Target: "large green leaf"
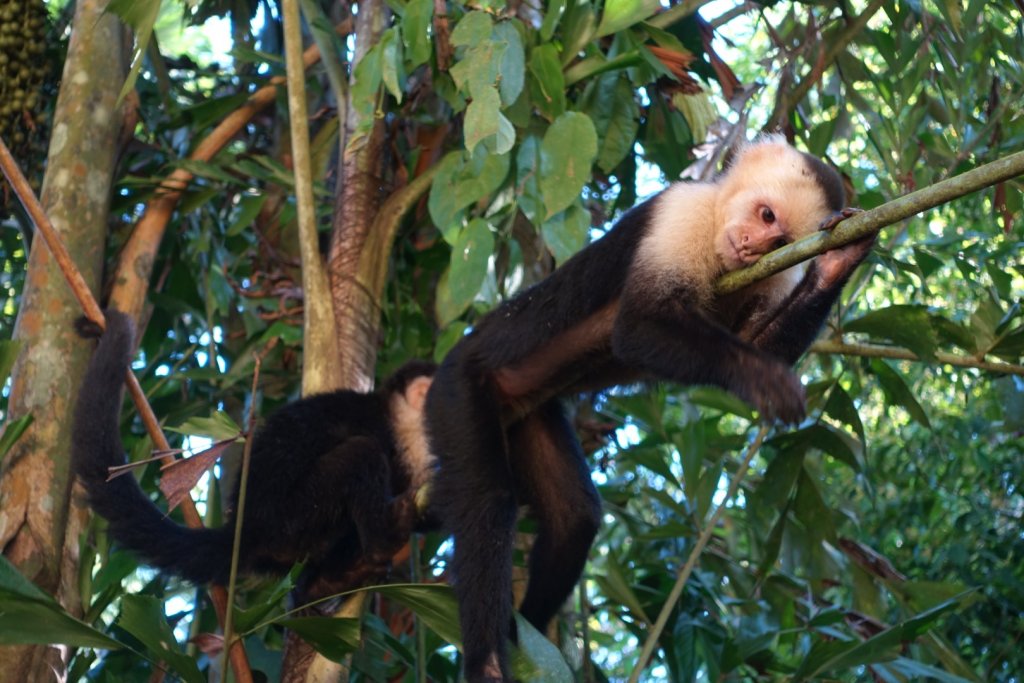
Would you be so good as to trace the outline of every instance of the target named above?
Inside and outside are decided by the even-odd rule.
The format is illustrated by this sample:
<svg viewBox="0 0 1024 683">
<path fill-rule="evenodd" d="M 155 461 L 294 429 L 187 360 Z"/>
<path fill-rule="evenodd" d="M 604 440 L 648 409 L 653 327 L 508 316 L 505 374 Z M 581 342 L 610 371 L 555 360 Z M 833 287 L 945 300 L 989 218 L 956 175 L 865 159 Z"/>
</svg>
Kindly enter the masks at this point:
<svg viewBox="0 0 1024 683">
<path fill-rule="evenodd" d="M 478 294 L 487 274 L 489 261 L 494 248 L 494 237 L 486 221 L 476 218 L 460 231 L 452 247 L 450 264 L 446 279 L 438 287 L 438 316 L 442 323 L 450 322 L 467 308 Z M 440 307 L 443 301 L 445 310 Z"/>
<path fill-rule="evenodd" d="M 402 17 L 402 36 L 409 68 L 414 69 L 418 66 L 429 61 L 433 46 L 429 33 L 433 12 L 433 0 L 409 0 L 405 7 L 405 11 Z"/>
<path fill-rule="evenodd" d="M 124 645 L 68 614 L 56 601 L 21 575 L 5 556 L 0 555 L 0 645 L 36 644 L 41 645 L 56 644 L 103 649 L 119 649 Z"/>
<path fill-rule="evenodd" d="M 510 155 L 489 153 L 484 146 L 478 146 L 471 156 L 460 150 L 449 153 L 441 162 L 430 191 L 428 206 L 432 218 L 447 242 L 452 243 L 461 228 L 461 223 L 457 220 L 458 212 L 492 193 L 500 187 L 508 172 L 510 161 Z"/>
<path fill-rule="evenodd" d="M 544 136 L 541 146 L 541 161 L 540 186 L 548 218 L 569 207 L 576 199 L 591 176 L 591 167 L 597 153 L 597 136 L 592 122 L 587 115 L 577 112 L 566 112 L 549 127 Z"/>
<path fill-rule="evenodd" d="M 870 364 L 871 368 L 883 389 L 890 404 L 898 405 L 906 409 L 912 418 L 924 426 L 930 428 L 931 424 L 927 414 L 903 379 L 886 361 L 879 359 L 871 359 Z"/>
<path fill-rule="evenodd" d="M 410 609 L 418 615 L 426 625 L 448 642 L 460 648 L 462 640 L 459 627 L 457 603 L 454 595 L 449 586 L 440 584 L 397 585 L 379 586 L 372 589 L 390 599 Z"/>
<path fill-rule="evenodd" d="M 499 77 L 498 84 L 502 105 L 508 107 L 518 98 L 523 89 L 525 77 L 525 57 L 523 44 L 519 31 L 516 27 L 519 21 L 513 19 L 496 23 L 493 32 L 493 38 L 496 42 L 505 44 L 505 48 L 499 51 L 501 58 L 498 64 L 498 71 Z"/>
<path fill-rule="evenodd" d="M 924 360 L 932 360 L 938 345 L 937 335 L 931 324 L 931 317 L 926 306 L 916 305 L 895 305 L 872 311 L 856 320 L 848 322 L 844 326 L 847 331 L 868 333 L 873 337 L 887 339 L 907 348 Z"/>
<path fill-rule="evenodd" d="M 205 683 L 206 679 L 199 670 L 195 660 L 189 656 L 179 647 L 171 627 L 166 618 L 163 601 L 151 596 L 133 595 L 124 595 L 121 602 L 121 614 L 117 624 L 137 639 L 146 647 L 147 658 L 161 663 L 190 683 Z"/>
<path fill-rule="evenodd" d="M 532 103 L 537 109 L 540 114 L 552 122 L 565 111 L 566 105 L 564 75 L 558 57 L 557 49 L 553 45 L 545 43 L 531 49 L 529 64 Z"/>
<path fill-rule="evenodd" d="M 299 617 L 280 620 L 279 623 L 286 628 L 293 630 L 315 649 L 329 659 L 339 661 L 359 648 L 361 628 L 359 618 L 313 617 Z"/>
<path fill-rule="evenodd" d="M 526 683 L 573 683 L 575 677 L 556 646 L 520 615 L 515 614 L 518 643 L 512 654 L 512 669 L 516 680 Z"/>
<path fill-rule="evenodd" d="M 938 619 L 957 608 L 971 592 L 967 592 L 887 629 L 865 641 L 826 641 L 816 643 L 794 676 L 794 681 L 801 681 L 826 674 L 847 671 L 855 667 L 874 663 L 890 661 L 896 658 L 907 642 L 912 641 L 932 628 Z"/>
<path fill-rule="evenodd" d="M 606 0 L 600 24 L 597 29 L 597 36 L 600 37 L 616 33 L 637 23 L 645 20 L 662 8 L 658 0 Z"/>
<path fill-rule="evenodd" d="M 541 225 L 541 233 L 545 243 L 555 257 L 557 264 L 562 264 L 586 245 L 591 218 L 589 213 L 578 202 L 546 221 Z"/>
</svg>

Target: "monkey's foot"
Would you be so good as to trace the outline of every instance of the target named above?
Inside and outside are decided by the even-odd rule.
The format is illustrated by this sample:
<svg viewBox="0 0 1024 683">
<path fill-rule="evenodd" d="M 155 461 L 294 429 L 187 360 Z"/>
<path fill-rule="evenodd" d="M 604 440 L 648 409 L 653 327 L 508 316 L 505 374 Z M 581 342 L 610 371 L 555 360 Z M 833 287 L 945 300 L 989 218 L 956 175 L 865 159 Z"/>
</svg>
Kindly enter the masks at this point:
<svg viewBox="0 0 1024 683">
<path fill-rule="evenodd" d="M 857 214 L 863 212 L 863 210 L 855 207 L 846 207 L 826 218 L 818 227 L 818 231 L 830 231 L 836 227 L 840 222 Z"/>
</svg>

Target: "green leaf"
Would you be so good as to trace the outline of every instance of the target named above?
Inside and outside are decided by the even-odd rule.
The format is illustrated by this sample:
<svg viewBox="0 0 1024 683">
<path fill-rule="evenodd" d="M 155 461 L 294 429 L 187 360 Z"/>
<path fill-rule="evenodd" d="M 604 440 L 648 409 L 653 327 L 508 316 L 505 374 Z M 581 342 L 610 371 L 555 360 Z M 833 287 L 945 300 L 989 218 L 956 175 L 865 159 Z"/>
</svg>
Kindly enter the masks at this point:
<svg viewBox="0 0 1024 683">
<path fill-rule="evenodd" d="M 531 100 L 541 115 L 550 121 L 554 120 L 564 112 L 566 107 L 564 75 L 558 57 L 557 49 L 553 45 L 546 43 L 536 46 L 531 50 L 529 66 Z"/>
<path fill-rule="evenodd" d="M 804 526 L 808 535 L 819 542 L 825 540 L 835 543 L 836 534 L 832 519 L 832 514 L 830 509 L 825 503 L 817 484 L 804 467 L 799 476 L 797 489 L 792 508 L 795 516 Z"/>
<path fill-rule="evenodd" d="M 852 332 L 864 332 L 876 338 L 884 338 L 909 349 L 923 360 L 934 360 L 938 339 L 937 335 L 931 324 L 931 317 L 926 306 L 917 305 L 894 305 L 883 309 L 872 311 L 860 318 L 844 325 L 845 329 Z"/>
<path fill-rule="evenodd" d="M 657 0 L 606 0 L 600 24 L 597 30 L 597 36 L 599 37 L 616 33 L 650 17 L 662 7 Z"/>
<path fill-rule="evenodd" d="M 357 618 L 314 617 L 299 617 L 280 620 L 276 622 L 287 628 L 293 630 L 322 655 L 334 661 L 340 661 L 360 647 L 361 620 Z"/>
<path fill-rule="evenodd" d="M 619 77 L 615 79 L 614 92 L 608 125 L 603 134 L 596 164 L 605 172 L 609 173 L 631 152 L 636 142 L 636 136 L 639 129 L 639 108 L 635 99 L 634 91 L 627 78 Z"/>
<path fill-rule="evenodd" d="M 32 414 L 28 414 L 14 420 L 9 420 L 5 425 L 2 434 L 0 434 L 0 459 L 5 455 L 32 423 L 34 419 Z"/>
<path fill-rule="evenodd" d="M 783 508 L 789 499 L 803 466 L 805 451 L 801 449 L 787 449 L 776 456 L 769 464 L 764 476 L 756 491 L 755 498 L 758 504 L 770 508 Z"/>
<path fill-rule="evenodd" d="M 405 77 L 403 65 L 402 45 L 397 33 L 397 28 L 392 27 L 383 34 L 378 44 L 381 50 L 381 77 L 385 86 L 398 103 L 402 102 Z"/>
<path fill-rule="evenodd" d="M 544 222 L 541 227 L 541 233 L 545 243 L 553 254 L 558 265 L 562 264 L 586 245 L 590 223 L 590 214 L 577 202 L 564 211 Z"/>
<path fill-rule="evenodd" d="M 118 649 L 124 647 L 121 643 L 68 614 L 55 600 L 24 577 L 5 556 L 0 555 L 0 645 L 36 644 L 40 645 L 57 644 L 104 649 Z"/>
<path fill-rule="evenodd" d="M 418 66 L 429 61 L 432 50 L 432 43 L 429 32 L 433 15 L 433 0 L 408 0 L 402 20 L 402 36 L 409 68 L 414 69 Z"/>
<path fill-rule="evenodd" d="M 541 146 L 540 186 L 548 218 L 567 208 L 575 201 L 591 176 L 591 168 L 597 152 L 597 137 L 591 118 L 578 112 L 565 112 L 546 131 Z"/>
<path fill-rule="evenodd" d="M 379 42 L 364 55 L 355 68 L 350 95 L 351 104 L 356 117 L 357 125 L 352 137 L 346 145 L 349 150 L 356 149 L 360 146 L 372 127 L 375 119 L 378 103 L 378 95 L 382 80 L 382 52 L 381 45 Z"/>
<path fill-rule="evenodd" d="M 208 417 L 193 417 L 176 427 L 167 427 L 169 431 L 192 436 L 203 436 L 217 441 L 237 439 L 242 435 L 242 430 L 227 413 L 218 410 Z"/>
<path fill-rule="evenodd" d="M 259 213 L 269 196 L 268 194 L 261 194 L 257 195 L 244 195 L 239 200 L 237 209 L 235 213 L 234 219 L 227 229 L 227 236 L 234 236 L 239 234 L 251 227 Z"/>
<path fill-rule="evenodd" d="M 441 231 L 446 241 L 451 243 L 460 225 L 457 221 L 458 212 L 492 193 L 500 187 L 507 175 L 510 161 L 509 154 L 492 154 L 482 146 L 478 146 L 471 157 L 462 151 L 450 152 L 441 162 L 430 191 L 428 208 L 435 224 Z"/>
<path fill-rule="evenodd" d="M 557 647 L 518 613 L 515 615 L 518 646 L 513 648 L 511 665 L 515 679 L 524 683 L 572 683 L 576 680 Z"/>
<path fill-rule="evenodd" d="M 446 323 L 458 316 L 469 306 L 478 294 L 487 274 L 489 261 L 494 249 L 494 237 L 487 222 L 476 217 L 461 231 L 452 246 L 447 282 L 449 308 L 442 320 Z"/>
<path fill-rule="evenodd" d="M 562 36 L 564 43 L 560 59 L 563 66 L 574 60 L 580 51 L 592 41 L 596 28 L 596 14 L 589 0 L 578 0 L 572 7 L 566 18 Z"/>
<path fill-rule="evenodd" d="M 502 104 L 507 107 L 511 105 L 516 100 L 523 89 L 525 76 L 525 54 L 521 36 L 516 27 L 516 19 L 498 22 L 494 25 L 493 38 L 496 43 L 504 44 L 504 48 L 498 51 L 501 57 L 498 63 L 498 84 Z"/>
<path fill-rule="evenodd" d="M 464 122 L 464 134 L 466 150 L 472 154 L 478 143 L 498 133 L 498 122 L 500 102 L 498 90 L 493 87 L 487 87 L 475 93 L 473 98 L 467 107 Z"/>
<path fill-rule="evenodd" d="M 862 445 L 866 442 L 865 430 L 858 411 L 848 392 L 837 382 L 833 387 L 824 408 L 825 414 L 834 419 L 853 428 L 859 438 Z"/>
<path fill-rule="evenodd" d="M 118 97 L 119 103 L 129 92 L 134 89 L 137 78 L 144 60 L 144 56 L 156 21 L 159 14 L 160 0 L 112 0 L 106 5 L 106 10 L 120 17 L 123 21 L 134 29 L 135 44 L 132 54 L 132 64 Z"/>
<path fill-rule="evenodd" d="M 880 359 L 871 359 L 870 365 L 882 388 L 885 393 L 888 403 L 903 406 L 914 420 L 926 427 L 931 428 L 930 420 L 924 410 L 902 378 L 888 363 Z"/>
<path fill-rule="evenodd" d="M 730 392 L 710 386 L 692 388 L 688 393 L 689 398 L 692 403 L 742 417 L 749 420 L 754 417 L 754 410 L 741 399 Z"/>
<path fill-rule="evenodd" d="M 17 340 L 0 340 L 0 385 L 1 387 L 9 376 L 12 368 L 17 359 L 22 347 L 22 342 Z"/>
<path fill-rule="evenodd" d="M 163 601 L 151 596 L 125 594 L 121 601 L 121 614 L 117 624 L 141 642 L 146 647 L 147 657 L 156 662 L 162 662 L 189 683 L 205 683 L 206 679 L 199 670 L 196 662 L 179 647 L 172 629 L 165 616 Z"/>
<path fill-rule="evenodd" d="M 450 586 L 438 584 L 426 585 L 428 584 L 405 585 L 397 584 L 386 586 L 376 586 L 373 590 L 406 607 L 416 613 L 426 625 L 445 640 L 461 649 L 461 635 L 459 627 L 457 603 Z"/>
<path fill-rule="evenodd" d="M 553 34 L 564 13 L 567 4 L 567 0 L 552 0 L 548 4 L 540 30 L 540 39 L 542 44 L 546 44 L 550 41 Z"/>
<path fill-rule="evenodd" d="M 453 47 L 466 46 L 475 46 L 491 37 L 493 25 L 493 21 L 488 13 L 480 11 L 472 11 L 465 15 L 456 25 L 451 34 L 451 43 Z"/>
<path fill-rule="evenodd" d="M 897 656 L 904 645 L 930 630 L 936 621 L 947 613 L 957 608 L 962 600 L 974 591 L 970 591 L 945 602 L 910 619 L 887 629 L 863 642 L 850 641 L 817 642 L 794 676 L 795 681 L 800 681 L 830 673 L 847 671 L 855 667 L 892 660 Z"/>
<path fill-rule="evenodd" d="M 641 602 L 628 581 L 618 558 L 614 552 L 610 551 L 605 561 L 606 572 L 595 576 L 594 580 L 600 585 L 603 593 L 609 600 L 628 609 L 631 614 L 640 619 L 645 623 L 652 623 L 646 614 Z"/>
<path fill-rule="evenodd" d="M 527 134 L 520 143 L 516 158 L 516 186 L 517 204 L 529 221 L 539 227 L 544 221 L 544 213 L 543 198 L 540 191 L 538 170 L 541 164 L 540 147 L 541 139 L 533 134 Z"/>
</svg>

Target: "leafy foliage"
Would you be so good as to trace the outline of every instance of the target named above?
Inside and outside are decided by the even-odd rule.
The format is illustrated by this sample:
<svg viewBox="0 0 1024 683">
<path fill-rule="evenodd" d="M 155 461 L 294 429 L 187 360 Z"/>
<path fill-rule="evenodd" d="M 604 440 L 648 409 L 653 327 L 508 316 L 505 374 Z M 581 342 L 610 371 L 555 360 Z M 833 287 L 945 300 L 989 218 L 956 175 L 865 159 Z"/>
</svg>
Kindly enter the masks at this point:
<svg viewBox="0 0 1024 683">
<path fill-rule="evenodd" d="M 407 220 L 391 260 L 379 369 L 382 375 L 410 357 L 441 357 L 481 314 L 567 259 L 618 213 L 684 171 L 700 174 L 696 144 L 770 123 L 844 170 L 859 206 L 868 207 L 1022 148 L 1020 18 L 1012 2 L 920 3 L 765 3 L 721 23 L 641 0 L 553 0 L 544 6 L 490 2 L 446 5 L 448 37 L 430 0 L 396 0 L 389 26 L 355 66 L 347 103 L 355 122 L 345 152 L 359 150 L 379 122 L 387 133 L 385 193 L 431 163 L 437 167 L 429 198 Z M 767 442 L 670 617 L 647 675 L 652 680 L 866 680 L 1015 681 L 1023 669 L 1024 597 L 1023 495 L 1024 378 L 941 363 L 939 352 L 1020 364 L 1024 350 L 1021 182 L 1017 179 L 889 228 L 839 306 L 827 334 L 912 350 L 923 361 L 810 354 L 798 367 L 808 387 L 809 420 Z M 278 146 L 285 106 L 254 122 L 209 163 L 182 161 L 206 133 L 284 66 L 275 51 L 276 14 L 266 13 L 261 37 L 237 16 L 233 60 L 211 56 L 160 24 L 155 2 L 131 3 L 131 19 L 156 27 L 160 51 L 140 52 L 136 86 L 141 116 L 112 208 L 110 255 L 115 253 L 171 168 L 195 173 L 156 257 L 149 320 L 136 367 L 158 416 L 190 433 L 234 437 L 248 405 L 264 413 L 298 395 L 302 305 L 288 155 Z M 517 669 L 523 680 L 595 680 L 628 676 L 710 509 L 718 503 L 750 429 L 748 408 L 721 391 L 659 387 L 580 398 L 577 417 L 607 513 L 578 602 L 567 607 L 557 625 L 559 654 L 539 635 L 526 630 Z M 109 544 L 97 519 L 82 550 L 83 618 L 75 621 L 5 568 L 0 580 L 24 631 L 78 646 L 69 678 L 147 680 L 158 662 L 186 681 L 204 676 L 212 660 L 172 642 L 217 629 L 212 609 L 186 585 L 151 573 Z M 354 675 L 376 680 L 410 677 L 417 667 L 433 680 L 456 681 L 458 632 L 450 593 L 430 584 L 380 587 L 384 605 L 358 622 L 303 619 L 284 609 L 291 578 L 246 584 L 238 599 L 236 623 L 255 667 L 272 679 L 278 675 L 283 626 L 293 627 L 329 658 L 355 653 Z M 4 303 L 0 329 L 10 329 L 24 275 L 26 249 L 13 224 L 0 225 Z M 416 563 L 395 573 L 417 579 L 446 577 L 443 539 L 429 535 Z M 317 119 L 312 149 L 322 175 L 333 183 L 331 156 L 340 126 Z M 125 417 L 125 441 L 139 458 L 151 450 L 133 418 Z M 337 102 L 314 68 L 307 84 L 317 105 Z M 259 396 L 249 394 L 253 352 L 266 349 Z M 220 485 L 215 479 L 205 491 L 211 524 L 220 520 Z M 199 2 L 196 22 L 226 10 L 226 3 Z M 331 218 L 328 180 L 319 189 L 324 228 Z M 155 491 L 155 467 L 140 480 Z M 237 458 L 226 457 L 221 469 L 228 478 Z M 0 450 L 20 433 L 10 424 Z"/>
</svg>

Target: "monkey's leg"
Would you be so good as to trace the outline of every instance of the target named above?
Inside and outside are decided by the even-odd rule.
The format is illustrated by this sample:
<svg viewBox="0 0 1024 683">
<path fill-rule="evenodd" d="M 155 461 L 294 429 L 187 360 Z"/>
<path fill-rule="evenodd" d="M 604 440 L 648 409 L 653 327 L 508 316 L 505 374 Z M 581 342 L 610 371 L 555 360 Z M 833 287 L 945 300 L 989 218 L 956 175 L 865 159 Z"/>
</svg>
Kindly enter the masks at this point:
<svg viewBox="0 0 1024 683">
<path fill-rule="evenodd" d="M 471 682 L 509 680 L 505 651 L 511 624 L 511 570 L 514 534 L 517 509 L 498 404 L 489 386 L 480 379 L 484 374 L 471 366 L 457 350 L 451 354 L 434 380 L 427 402 L 432 447 L 441 462 L 432 495 L 443 523 L 454 539 L 453 567 L 463 640 L 466 678 Z"/>
<path fill-rule="evenodd" d="M 539 528 L 530 556 L 529 584 L 519 611 L 529 622 L 543 632 L 549 622 L 571 593 L 581 574 L 601 518 L 601 505 L 582 451 L 571 425 L 558 401 L 550 401 L 509 430 L 510 452 L 514 455 L 513 468 L 518 492 L 528 501 Z"/>
</svg>

